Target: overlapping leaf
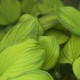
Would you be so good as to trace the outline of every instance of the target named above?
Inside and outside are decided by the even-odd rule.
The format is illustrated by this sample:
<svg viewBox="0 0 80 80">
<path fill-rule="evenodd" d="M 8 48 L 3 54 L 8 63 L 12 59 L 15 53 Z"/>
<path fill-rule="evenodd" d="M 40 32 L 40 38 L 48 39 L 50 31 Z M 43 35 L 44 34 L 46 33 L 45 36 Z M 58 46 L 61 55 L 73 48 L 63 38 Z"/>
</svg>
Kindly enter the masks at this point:
<svg viewBox="0 0 80 80">
<path fill-rule="evenodd" d="M 27 71 L 29 71 L 35 69 L 41 69 L 43 63 L 45 58 L 44 54 L 44 50 L 42 49 L 41 48 L 37 42 L 33 39 L 30 39 L 26 41 L 19 44 L 17 44 L 13 46 L 11 46 L 5 49 L 0 55 L 0 76 L 4 76 L 7 77 L 5 76 L 9 77 L 13 77 L 21 74 Z"/>
<path fill-rule="evenodd" d="M 11 80 L 53 80 L 53 79 L 48 72 L 47 72 L 40 70 L 32 70 L 34 71 L 30 71 L 26 73 L 21 76 L 16 77 L 12 79 L 8 79 Z"/>
<path fill-rule="evenodd" d="M 58 24 L 58 21 L 55 15 L 48 15 L 44 16 L 39 19 L 40 23 L 43 27 L 44 31 L 45 31 L 51 28 L 57 24 Z"/>
<path fill-rule="evenodd" d="M 52 29 L 47 30 L 45 33 L 45 35 L 51 36 L 55 36 L 59 44 L 62 44 L 66 42 L 69 38 L 68 36 L 59 31 L 52 28 Z"/>
<path fill-rule="evenodd" d="M 68 63 L 73 64 L 74 60 L 80 56 L 80 37 L 76 35 L 72 35 L 70 39 L 66 44 L 62 51 L 61 52 L 59 59 L 59 62 L 62 63 Z"/>
<path fill-rule="evenodd" d="M 39 29 L 40 25 L 38 21 L 35 17 L 31 17 L 30 15 L 25 15 L 20 18 L 20 22 L 8 31 L 8 32 L 4 37 L 1 42 L 1 49 L 7 47 L 7 46 L 12 45 L 16 43 L 17 43 L 27 40 L 25 39 L 33 38 L 37 39 L 37 37 L 39 34 Z"/>
<path fill-rule="evenodd" d="M 39 38 L 39 42 L 45 51 L 46 58 L 44 63 L 43 68 L 45 70 L 50 70 L 53 66 L 54 68 L 54 66 L 56 63 L 58 59 L 59 55 L 59 45 L 55 37 L 53 36 L 42 36 Z"/>
<path fill-rule="evenodd" d="M 21 10 L 19 1 L 17 0 L 0 0 L 0 24 L 3 25 L 7 25 L 12 23 L 16 21 L 20 15 L 21 14 Z"/>
<path fill-rule="evenodd" d="M 71 36 L 71 32 L 64 27 L 64 26 L 59 23 L 59 25 L 58 23 L 55 27 L 54 25 L 54 29 L 55 29 L 69 36 Z"/>
<path fill-rule="evenodd" d="M 80 35 L 80 21 L 79 23 L 80 19 L 80 12 L 74 8 L 72 7 L 62 7 L 58 9 L 56 13 L 56 14 L 58 18 L 58 19 L 63 26 L 70 31 L 75 34 Z"/>
<path fill-rule="evenodd" d="M 50 14 L 54 13 L 54 1 L 52 0 L 36 0 L 38 7 L 42 14 Z"/>
<path fill-rule="evenodd" d="M 77 78 L 78 79 L 80 80 L 80 57 L 76 59 L 73 64 L 73 71 Z"/>
</svg>

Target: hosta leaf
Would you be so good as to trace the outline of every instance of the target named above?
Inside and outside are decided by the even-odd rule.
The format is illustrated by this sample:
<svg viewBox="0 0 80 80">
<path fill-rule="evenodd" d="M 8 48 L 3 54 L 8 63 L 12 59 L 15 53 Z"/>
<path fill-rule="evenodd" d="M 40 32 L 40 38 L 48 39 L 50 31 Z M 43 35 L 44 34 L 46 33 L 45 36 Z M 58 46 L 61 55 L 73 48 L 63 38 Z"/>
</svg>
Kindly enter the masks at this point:
<svg viewBox="0 0 80 80">
<path fill-rule="evenodd" d="M 36 4 L 34 0 L 22 0 L 22 9 L 24 13 L 34 14 L 37 15 L 38 13 L 38 9 Z"/>
<path fill-rule="evenodd" d="M 21 10 L 19 1 L 17 0 L 0 0 L 0 23 L 1 25 L 5 25 L 10 24 L 16 21 L 20 15 L 21 14 Z"/>
<path fill-rule="evenodd" d="M 21 42 L 27 40 L 25 39 L 33 38 L 37 39 L 37 37 L 39 33 L 39 29 L 40 25 L 38 21 L 35 17 L 31 17 L 30 15 L 30 19 L 28 15 L 24 15 L 24 16 L 20 18 L 20 22 L 11 29 L 8 31 L 8 32 L 4 37 L 1 42 L 1 48 L 4 48 L 10 45 Z"/>
<path fill-rule="evenodd" d="M 40 18 L 39 19 L 40 23 L 43 27 L 44 31 L 45 31 L 51 28 L 57 24 L 59 23 L 55 15 L 46 15 Z"/>
<path fill-rule="evenodd" d="M 55 36 L 59 44 L 62 44 L 66 42 L 69 38 L 68 36 L 59 31 L 52 28 L 52 29 L 47 30 L 45 33 L 45 35 L 50 36 Z"/>
<path fill-rule="evenodd" d="M 72 7 L 63 7 L 61 8 L 56 12 L 58 19 L 63 26 L 70 31 L 75 34 L 80 35 L 80 21 L 79 23 L 80 19 L 80 12 L 74 8 Z"/>
<path fill-rule="evenodd" d="M 80 55 L 80 37 L 76 35 L 72 35 L 70 39 L 66 44 L 64 48 L 62 50 L 59 58 L 59 62 L 62 63 L 68 63 L 72 64 L 76 58 L 78 58 Z"/>
<path fill-rule="evenodd" d="M 64 27 L 64 26 L 59 23 L 59 25 L 58 23 L 55 27 L 54 25 L 54 29 L 55 29 L 69 36 L 71 36 L 71 32 Z"/>
<path fill-rule="evenodd" d="M 37 18 L 29 14 L 25 14 L 23 15 L 19 18 L 19 22 L 23 22 L 27 21 L 27 22 L 32 19 L 37 19 Z"/>
<path fill-rule="evenodd" d="M 50 14 L 54 13 L 54 5 L 53 0 L 36 0 L 37 4 L 39 9 L 42 14 Z"/>
<path fill-rule="evenodd" d="M 42 36 L 39 38 L 39 42 L 41 46 L 42 46 L 45 51 L 46 58 L 44 63 L 43 68 L 45 70 L 50 70 L 53 66 L 54 68 L 54 66 L 56 63 L 58 59 L 59 55 L 59 46 L 57 41 L 54 36 Z"/>
<path fill-rule="evenodd" d="M 44 29 L 43 28 L 40 24 L 38 20 L 38 18 L 28 14 L 24 14 L 26 15 L 21 16 L 19 20 L 19 22 L 20 22 L 24 21 L 23 22 L 27 21 L 31 19 L 32 20 L 33 18 L 36 22 L 36 25 L 34 27 L 38 26 L 39 29 L 38 32 L 41 36 L 44 32 Z"/>
<path fill-rule="evenodd" d="M 30 71 L 26 73 L 21 76 L 16 77 L 12 79 L 8 79 L 11 80 L 53 80 L 53 79 L 49 73 L 41 70 L 32 70 L 34 71 Z"/>
<path fill-rule="evenodd" d="M 22 22 L 30 20 L 31 18 L 31 20 L 34 19 L 36 20 L 36 22 L 38 25 L 39 30 L 38 31 L 38 32 L 41 36 L 44 32 L 43 26 L 41 26 L 38 20 L 38 18 L 28 14 L 24 14 L 26 15 L 21 16 L 19 20 L 20 22 L 24 21 Z M 36 26 L 35 25 L 35 27 L 36 27 Z"/>
<path fill-rule="evenodd" d="M 8 80 L 8 77 L 2 76 L 0 76 L 0 80 Z"/>
<path fill-rule="evenodd" d="M 0 55 L 0 75 L 2 76 L 13 77 L 23 73 L 24 72 L 35 69 L 41 69 L 43 63 L 45 58 L 44 55 L 44 51 L 34 39 L 28 39 L 30 40 L 26 40 L 25 42 L 18 44 L 17 44 L 13 46 L 11 46 L 5 49 Z"/>
<path fill-rule="evenodd" d="M 73 64 L 73 71 L 77 78 L 80 80 L 80 57 L 76 59 Z"/>
</svg>

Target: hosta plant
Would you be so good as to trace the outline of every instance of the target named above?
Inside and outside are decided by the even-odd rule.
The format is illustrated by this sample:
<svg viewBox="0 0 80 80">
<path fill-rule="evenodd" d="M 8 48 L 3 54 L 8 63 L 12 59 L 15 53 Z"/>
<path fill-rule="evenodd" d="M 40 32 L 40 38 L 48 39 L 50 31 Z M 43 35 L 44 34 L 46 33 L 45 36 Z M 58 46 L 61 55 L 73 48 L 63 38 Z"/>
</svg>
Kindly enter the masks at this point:
<svg viewBox="0 0 80 80">
<path fill-rule="evenodd" d="M 80 6 L 76 3 L 79 3 L 79 0 L 0 0 L 0 80 L 80 80 L 80 35 L 80 13 L 79 8 L 76 7 L 76 8 L 70 5 L 65 5 L 64 3 L 70 1 L 68 2 L 73 2 L 70 4 L 74 4 L 75 1 L 75 5 Z M 65 4 L 69 4 L 71 3 L 67 3 Z"/>
</svg>

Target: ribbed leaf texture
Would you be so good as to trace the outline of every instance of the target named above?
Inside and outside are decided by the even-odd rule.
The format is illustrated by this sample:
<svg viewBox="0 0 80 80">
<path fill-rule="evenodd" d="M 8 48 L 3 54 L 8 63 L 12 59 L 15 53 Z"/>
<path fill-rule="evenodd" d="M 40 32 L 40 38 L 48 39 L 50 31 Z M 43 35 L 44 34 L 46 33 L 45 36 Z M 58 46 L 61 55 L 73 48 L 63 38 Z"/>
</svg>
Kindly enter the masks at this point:
<svg viewBox="0 0 80 80">
<path fill-rule="evenodd" d="M 13 46 L 11 46 L 5 49 L 0 55 L 0 76 L 6 76 L 4 77 L 8 76 L 6 77 L 12 77 L 22 74 L 24 72 L 29 71 L 35 69 L 41 69 L 45 58 L 44 53 L 44 51 L 34 39 L 28 39 L 30 40 L 26 40 L 26 41 L 19 44 L 17 44 Z"/>
<path fill-rule="evenodd" d="M 74 60 L 80 56 L 80 37 L 76 35 L 72 35 L 70 39 L 66 44 L 62 50 L 59 58 L 59 62 L 63 64 L 66 63 L 68 63 L 73 64 Z"/>
<path fill-rule="evenodd" d="M 17 78 L 9 79 L 10 80 L 53 80 L 53 79 L 48 72 L 47 72 L 40 70 L 32 70 L 34 71 L 30 71 L 26 73 L 21 76 L 15 77 Z"/>
<path fill-rule="evenodd" d="M 13 29 L 12 27 L 4 37 L 1 42 L 1 49 L 6 48 L 8 46 L 13 45 L 17 43 L 19 43 L 28 39 L 31 38 L 37 39 L 38 36 L 40 31 L 42 30 L 39 29 L 40 25 L 37 19 L 37 18 L 34 17 L 30 15 L 25 14 L 27 15 L 23 15 L 20 19 L 20 21 L 17 25 L 13 26 Z"/>
<path fill-rule="evenodd" d="M 74 8 L 72 7 L 62 7 L 60 8 L 56 11 L 56 13 L 57 17 L 61 24 L 67 29 L 71 32 L 75 34 L 80 35 L 80 21 L 79 23 L 80 19 L 80 12 Z"/>
<path fill-rule="evenodd" d="M 47 15 L 45 16 L 44 16 L 40 18 L 39 19 L 40 23 L 43 27 L 44 31 L 45 31 L 53 27 L 57 24 L 59 23 L 56 16 L 54 15 Z"/>
<path fill-rule="evenodd" d="M 46 58 L 44 63 L 43 68 L 45 70 L 49 70 L 54 67 L 57 62 L 59 55 L 59 45 L 55 37 L 53 36 L 42 36 L 39 38 L 39 42 L 41 46 L 42 46 L 45 51 Z"/>
<path fill-rule="evenodd" d="M 55 36 L 59 44 L 62 44 L 66 42 L 67 40 L 68 42 L 69 37 L 65 34 L 59 31 L 52 28 L 52 29 L 47 30 L 45 33 L 45 35 L 50 36 Z"/>
</svg>

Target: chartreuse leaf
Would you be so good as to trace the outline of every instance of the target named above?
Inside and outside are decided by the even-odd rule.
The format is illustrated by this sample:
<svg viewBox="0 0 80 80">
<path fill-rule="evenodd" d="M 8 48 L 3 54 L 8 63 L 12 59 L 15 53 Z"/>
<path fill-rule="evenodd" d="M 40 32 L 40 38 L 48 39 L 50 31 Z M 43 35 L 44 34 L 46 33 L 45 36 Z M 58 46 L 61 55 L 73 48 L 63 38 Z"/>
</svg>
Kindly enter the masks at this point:
<svg viewBox="0 0 80 80">
<path fill-rule="evenodd" d="M 59 62 L 63 64 L 66 63 L 68 63 L 73 64 L 74 60 L 80 56 L 80 37 L 76 35 L 72 35 L 70 39 L 66 44 L 64 48 L 62 50 L 59 58 Z"/>
<path fill-rule="evenodd" d="M 53 36 L 42 36 L 39 38 L 39 42 L 41 46 L 42 46 L 45 51 L 46 58 L 44 63 L 43 68 L 45 70 L 49 70 L 53 67 L 54 67 L 57 62 L 59 55 L 59 45 L 55 37 Z"/>
<path fill-rule="evenodd" d="M 35 14 L 36 16 L 39 12 L 38 8 L 34 0 L 22 0 L 22 9 L 24 13 Z"/>
<path fill-rule="evenodd" d="M 69 36 L 71 36 L 71 32 L 64 27 L 64 26 L 59 23 L 60 24 L 55 25 L 54 28 L 55 29 Z"/>
<path fill-rule="evenodd" d="M 22 74 L 24 72 L 29 71 L 35 69 L 41 69 L 45 58 L 44 54 L 44 50 L 42 49 L 38 43 L 38 42 L 33 39 L 29 39 L 25 41 L 19 44 L 18 44 L 11 46 L 10 46 L 3 51 L 0 55 L 0 76 L 12 77 Z"/>
<path fill-rule="evenodd" d="M 54 13 L 54 1 L 52 0 L 36 0 L 37 4 L 39 9 L 42 14 L 50 14 Z"/>
<path fill-rule="evenodd" d="M 18 0 L 0 0 L 0 24 L 3 25 L 7 25 L 13 23 L 17 20 L 21 13 L 21 11 L 20 4 Z"/>
<path fill-rule="evenodd" d="M 80 80 L 80 57 L 76 59 L 73 64 L 73 71 L 78 80 Z"/>
<path fill-rule="evenodd" d="M 50 36 L 55 36 L 59 44 L 62 44 L 66 42 L 69 38 L 68 36 L 59 31 L 52 28 L 48 30 L 45 32 L 45 35 Z"/>
<path fill-rule="evenodd" d="M 38 18 L 28 14 L 24 14 L 26 15 L 21 16 L 19 20 L 20 22 L 24 21 L 23 22 L 31 19 L 32 21 L 32 18 L 36 20 L 36 24 L 38 24 L 34 26 L 36 27 L 38 25 L 39 30 L 38 31 L 38 32 L 41 36 L 44 32 L 44 30 L 43 26 L 41 26 L 38 20 Z"/>
<path fill-rule="evenodd" d="M 0 76 L 0 80 L 8 80 L 9 78 L 5 76 Z"/>
<path fill-rule="evenodd" d="M 1 48 L 4 48 L 10 45 L 21 42 L 27 40 L 25 39 L 33 38 L 37 39 L 37 38 L 39 34 L 39 29 L 40 25 L 38 21 L 35 17 L 32 16 L 32 17 L 29 15 L 25 15 L 20 18 L 20 22 L 11 29 L 10 29 L 6 35 L 4 37 L 1 42 Z"/>
<path fill-rule="evenodd" d="M 31 19 L 37 18 L 29 14 L 25 14 L 23 15 L 19 18 L 19 22 L 23 22 L 21 21 L 25 22 L 23 21 L 29 21 Z"/>
<path fill-rule="evenodd" d="M 53 80 L 53 79 L 49 73 L 41 70 L 35 70 L 27 72 L 26 73 L 17 77 L 10 79 L 8 80 Z"/>
<path fill-rule="evenodd" d="M 74 8 L 72 7 L 61 7 L 60 9 L 59 7 L 59 11 L 58 9 L 56 13 L 58 19 L 63 26 L 71 32 L 75 34 L 80 35 L 80 21 L 79 23 L 80 19 L 80 12 Z"/>
<path fill-rule="evenodd" d="M 51 28 L 57 24 L 59 23 L 56 16 L 54 15 L 46 15 L 40 18 L 39 19 L 40 23 L 43 27 L 44 31 L 45 31 Z"/>
</svg>

